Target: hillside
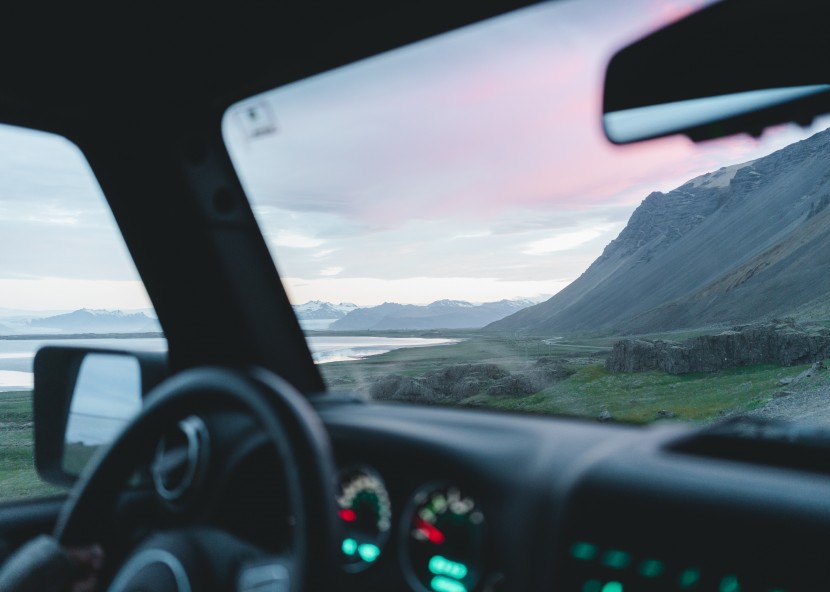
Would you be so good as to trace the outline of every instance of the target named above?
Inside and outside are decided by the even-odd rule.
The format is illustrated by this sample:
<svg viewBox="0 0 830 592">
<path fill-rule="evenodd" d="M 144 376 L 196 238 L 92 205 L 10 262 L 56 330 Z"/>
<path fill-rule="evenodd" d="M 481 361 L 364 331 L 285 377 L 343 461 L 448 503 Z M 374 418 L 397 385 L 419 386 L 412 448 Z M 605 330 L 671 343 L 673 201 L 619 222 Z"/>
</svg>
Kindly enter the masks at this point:
<svg viewBox="0 0 830 592">
<path fill-rule="evenodd" d="M 830 205 L 830 129 L 752 162 L 726 167 L 692 180 L 666 194 L 656 192 L 649 195 L 633 213 L 626 227 L 579 278 L 546 302 L 530 307 L 488 326 L 486 330 L 552 334 L 572 332 L 597 332 L 644 333 L 727 323 L 736 324 L 787 316 L 806 319 L 827 317 L 830 309 Z"/>
</svg>

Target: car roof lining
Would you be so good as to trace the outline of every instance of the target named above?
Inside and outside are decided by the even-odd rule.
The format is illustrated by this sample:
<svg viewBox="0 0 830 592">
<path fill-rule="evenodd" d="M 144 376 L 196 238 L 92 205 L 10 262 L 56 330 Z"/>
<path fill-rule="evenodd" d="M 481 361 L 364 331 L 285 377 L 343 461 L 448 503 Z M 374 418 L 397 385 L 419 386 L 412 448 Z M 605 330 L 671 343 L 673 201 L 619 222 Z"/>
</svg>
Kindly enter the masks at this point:
<svg viewBox="0 0 830 592">
<path fill-rule="evenodd" d="M 509 1 L 451 4 L 432 2 L 404 5 L 360 3 L 270 2 L 209 3 L 198 6 L 168 5 L 162 10 L 137 9 L 126 12 L 123 7 L 103 11 L 87 6 L 72 5 L 52 10 L 46 19 L 38 6 L 20 7 L 0 41 L 0 50 L 6 58 L 0 80 L 0 118 L 11 123 L 25 119 L 44 122 L 39 127 L 59 126 L 69 118 L 79 121 L 116 110 L 122 102 L 138 102 L 156 109 L 225 103 L 252 93 L 318 73 L 529 4 L 531 2 Z"/>
</svg>

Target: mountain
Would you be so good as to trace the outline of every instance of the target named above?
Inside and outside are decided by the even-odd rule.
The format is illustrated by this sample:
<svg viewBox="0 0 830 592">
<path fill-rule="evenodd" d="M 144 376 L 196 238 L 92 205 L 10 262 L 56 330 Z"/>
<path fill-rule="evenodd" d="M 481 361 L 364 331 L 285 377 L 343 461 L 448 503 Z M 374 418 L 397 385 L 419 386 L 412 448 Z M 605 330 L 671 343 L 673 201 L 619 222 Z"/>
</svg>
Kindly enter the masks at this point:
<svg viewBox="0 0 830 592">
<path fill-rule="evenodd" d="M 356 304 L 346 303 L 334 304 L 315 300 L 299 305 L 292 305 L 297 317 L 302 320 L 329 319 L 336 319 L 341 318 L 350 312 L 358 308 Z"/>
<path fill-rule="evenodd" d="M 505 300 L 481 304 L 473 304 L 465 301 L 449 300 L 440 300 L 427 305 L 406 305 L 394 303 L 385 303 L 378 306 L 356 309 L 330 325 L 329 329 L 337 331 L 441 329 L 479 328 L 533 304 L 530 300 Z"/>
<path fill-rule="evenodd" d="M 649 195 L 633 213 L 626 227 L 579 278 L 548 300 L 487 326 L 486 330 L 551 334 L 581 331 L 604 331 L 639 333 L 731 323 L 740 323 L 786 316 L 806 319 L 830 316 L 830 190 L 830 129 L 756 160 L 722 169 L 696 178 L 666 194 L 656 192 Z"/>
<path fill-rule="evenodd" d="M 72 312 L 28 320 L 29 333 L 33 329 L 40 333 L 73 334 L 94 333 L 99 334 L 161 332 L 158 320 L 149 316 L 143 312 L 127 313 L 117 310 L 113 311 L 103 310 L 81 309 Z"/>
<path fill-rule="evenodd" d="M 292 306 L 303 329 L 306 330 L 326 330 L 336 320 L 342 318 L 350 312 L 358 308 L 355 304 L 347 303 L 334 304 L 327 302 L 314 300 L 303 304 Z"/>
</svg>

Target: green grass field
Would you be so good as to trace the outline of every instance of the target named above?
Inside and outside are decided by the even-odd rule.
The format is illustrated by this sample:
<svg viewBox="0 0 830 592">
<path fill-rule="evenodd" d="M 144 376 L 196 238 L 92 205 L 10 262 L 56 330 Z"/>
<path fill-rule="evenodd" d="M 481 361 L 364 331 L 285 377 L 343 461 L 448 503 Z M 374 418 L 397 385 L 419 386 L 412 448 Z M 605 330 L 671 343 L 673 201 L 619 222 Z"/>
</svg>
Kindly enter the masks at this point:
<svg viewBox="0 0 830 592">
<path fill-rule="evenodd" d="M 605 371 L 603 363 L 610 346 L 618 339 L 609 336 L 571 338 L 554 341 L 537 338 L 510 338 L 472 333 L 465 334 L 432 332 L 432 337 L 460 337 L 465 340 L 457 344 L 422 348 L 401 349 L 356 361 L 325 364 L 319 367 L 330 388 L 354 389 L 367 393 L 371 382 L 382 375 L 395 374 L 417 377 L 457 364 L 492 363 L 512 372 L 528 371 L 539 358 L 558 359 L 575 371 L 573 375 L 537 393 L 522 397 L 491 397 L 481 394 L 462 401 L 463 405 L 539 414 L 571 415 L 594 418 L 606 410 L 615 420 L 644 423 L 668 417 L 676 421 L 711 421 L 726 414 L 756 408 L 765 404 L 782 388 L 779 383 L 780 378 L 795 376 L 808 366 L 784 367 L 765 365 L 736 368 L 714 373 L 673 375 L 658 371 L 630 374 L 611 374 Z M 699 332 L 685 332 L 676 336 L 660 335 L 665 338 L 684 339 Z"/>
<path fill-rule="evenodd" d="M 15 499 L 28 498 L 53 494 L 63 491 L 59 488 L 47 484 L 41 481 L 34 469 L 33 450 L 33 429 L 31 391 L 0 392 L 0 502 Z"/>
<path fill-rule="evenodd" d="M 782 388 L 778 382 L 781 378 L 794 376 L 810 366 L 786 367 L 767 365 L 750 366 L 709 373 L 673 375 L 657 371 L 629 374 L 610 374 L 600 365 L 591 365 L 578 370 L 573 376 L 539 393 L 521 399 L 492 401 L 490 406 L 494 408 L 527 412 L 572 415 L 594 418 L 606 410 L 616 420 L 644 423 L 661 419 L 660 411 L 670 415 L 672 420 L 711 421 L 731 412 L 749 411 L 765 404 Z"/>
</svg>

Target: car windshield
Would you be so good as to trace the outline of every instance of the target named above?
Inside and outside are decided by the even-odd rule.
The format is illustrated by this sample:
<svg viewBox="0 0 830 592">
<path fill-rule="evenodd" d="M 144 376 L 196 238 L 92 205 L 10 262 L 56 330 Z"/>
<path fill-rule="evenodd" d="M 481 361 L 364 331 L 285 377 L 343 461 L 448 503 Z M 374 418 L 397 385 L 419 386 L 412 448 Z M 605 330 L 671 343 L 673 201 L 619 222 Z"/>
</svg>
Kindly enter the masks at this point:
<svg viewBox="0 0 830 592">
<path fill-rule="evenodd" d="M 224 139 L 329 389 L 356 391 L 371 399 L 570 415 L 619 421 L 707 421 L 745 413 L 812 421 L 830 417 L 812 401 L 827 389 L 822 360 L 830 347 L 827 237 L 830 196 L 830 118 L 819 119 L 809 128 L 779 126 L 757 139 L 739 136 L 698 145 L 678 136 L 629 147 L 612 146 L 603 135 L 600 123 L 603 71 L 615 49 L 708 3 L 701 1 L 592 1 L 543 3 L 254 96 L 229 107 L 223 121 Z"/>
</svg>

